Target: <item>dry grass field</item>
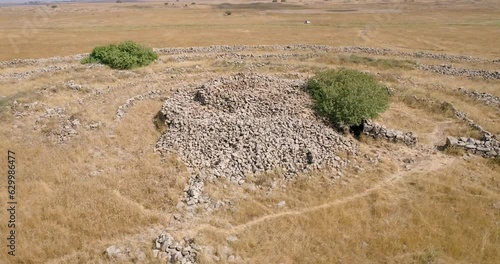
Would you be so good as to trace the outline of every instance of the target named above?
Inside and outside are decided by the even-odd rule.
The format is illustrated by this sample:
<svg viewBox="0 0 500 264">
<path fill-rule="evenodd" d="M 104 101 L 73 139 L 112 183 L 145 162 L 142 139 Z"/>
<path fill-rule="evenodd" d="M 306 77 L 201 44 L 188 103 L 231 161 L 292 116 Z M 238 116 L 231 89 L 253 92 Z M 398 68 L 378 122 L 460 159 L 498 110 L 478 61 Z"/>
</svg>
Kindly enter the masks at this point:
<svg viewBox="0 0 500 264">
<path fill-rule="evenodd" d="M 267 1 L 195 2 L 155 2 L 82 4 L 78 3 L 58 3 L 56 8 L 44 6 L 0 6 L 0 147 L 2 152 L 0 206 L 1 263 L 118 263 L 127 261 L 111 260 L 102 253 L 111 245 L 142 250 L 146 255 L 139 263 L 161 263 L 151 253 L 152 241 L 165 229 L 177 238 L 193 236 L 199 245 L 209 246 L 199 256 L 199 263 L 213 263 L 230 248 L 231 254 L 242 257 L 242 263 L 500 263 L 500 165 L 498 161 L 464 153 L 438 150 L 448 135 L 479 137 L 480 133 L 447 112 L 410 98 L 416 96 L 439 102 L 449 102 L 492 134 L 500 135 L 500 109 L 457 92 L 458 86 L 500 97 L 500 80 L 436 74 L 410 65 L 417 63 L 433 65 L 450 64 L 459 68 L 499 71 L 500 5 L 495 1 L 298 1 L 288 0 L 284 4 Z M 280 179 L 279 173 L 261 175 L 252 180 L 265 188 L 245 189 L 223 180 L 205 184 L 211 198 L 231 200 L 233 205 L 211 213 L 202 212 L 188 221 L 175 221 L 176 208 L 189 176 L 186 166 L 176 155 L 162 157 L 152 149 L 161 135 L 153 121 L 165 99 L 178 88 L 199 86 L 211 78 L 242 72 L 253 72 L 302 79 L 312 76 L 318 69 L 346 67 L 370 72 L 395 91 L 390 108 L 375 121 L 395 129 L 416 132 L 419 142 L 414 148 L 364 137 L 359 140 L 360 154 L 349 158 L 354 166 L 348 167 L 341 177 L 334 180 L 324 170 L 298 175 L 296 180 L 268 190 Z M 458 61 L 362 53 L 323 52 L 307 49 L 281 49 L 271 46 L 250 48 L 235 54 L 273 55 L 296 54 L 289 57 L 247 57 L 243 59 L 218 58 L 223 52 L 160 53 L 160 58 L 147 67 L 131 70 L 114 70 L 104 66 L 81 65 L 77 57 L 28 61 L 10 65 L 1 62 L 16 59 L 32 59 L 74 55 L 91 51 L 94 46 L 131 40 L 157 48 L 229 45 L 318 44 L 332 46 L 368 46 L 411 52 L 416 51 L 468 55 L 483 59 L 479 61 Z M 17 245 L 15 257 L 7 255 L 6 239 L 7 235 L 7 149 L 16 152 L 17 223 L 16 228 Z M 128 99 L 158 88 L 162 96 L 127 104 Z M 127 105 L 123 118 L 116 118 L 117 110 Z M 353 60 L 353 55 L 379 60 Z M 237 236 L 237 241 L 228 241 L 227 236 Z M 285 207 L 276 205 L 285 200 Z"/>
<path fill-rule="evenodd" d="M 500 13 L 497 2 L 493 0 L 471 1 L 422 1 L 407 3 L 396 1 L 306 1 L 288 0 L 287 3 L 272 3 L 268 1 L 233 1 L 231 5 L 201 1 L 192 6 L 189 1 L 173 2 L 166 6 L 161 2 L 135 3 L 59 4 L 57 8 L 43 6 L 26 6 L 0 7 L 0 32 L 2 36 L 0 60 L 20 58 L 34 58 L 69 55 L 87 52 L 97 45 L 131 39 L 155 47 L 181 47 L 215 45 L 251 45 L 305 43 L 339 46 L 351 46 L 355 45 L 457 53 L 495 58 L 500 56 L 497 44 L 499 40 Z M 312 24 L 304 25 L 303 20 L 312 20 Z M 230 16 L 223 15 L 226 10 L 233 11 Z"/>
</svg>

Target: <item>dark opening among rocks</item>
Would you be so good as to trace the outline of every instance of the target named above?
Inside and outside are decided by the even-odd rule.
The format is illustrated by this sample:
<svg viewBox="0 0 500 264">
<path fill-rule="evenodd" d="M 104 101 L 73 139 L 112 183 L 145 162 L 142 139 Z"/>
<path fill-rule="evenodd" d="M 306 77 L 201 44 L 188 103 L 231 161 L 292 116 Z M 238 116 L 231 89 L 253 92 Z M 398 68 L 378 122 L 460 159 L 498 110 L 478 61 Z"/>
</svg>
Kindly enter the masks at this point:
<svg viewBox="0 0 500 264">
<path fill-rule="evenodd" d="M 364 129 L 364 122 L 363 122 L 359 125 L 354 125 L 349 127 L 350 133 L 352 133 L 355 137 L 355 138 L 359 139 Z"/>
</svg>

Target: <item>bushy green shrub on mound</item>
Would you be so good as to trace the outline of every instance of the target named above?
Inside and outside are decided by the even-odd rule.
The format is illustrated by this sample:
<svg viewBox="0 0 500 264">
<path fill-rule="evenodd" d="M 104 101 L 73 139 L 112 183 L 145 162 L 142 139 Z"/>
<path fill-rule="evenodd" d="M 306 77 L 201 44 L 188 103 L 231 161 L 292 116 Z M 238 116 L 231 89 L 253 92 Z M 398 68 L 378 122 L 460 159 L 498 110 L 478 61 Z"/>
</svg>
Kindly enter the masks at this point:
<svg viewBox="0 0 500 264">
<path fill-rule="evenodd" d="M 105 46 L 99 46 L 94 48 L 89 57 L 82 59 L 81 63 L 99 63 L 107 65 L 115 69 L 130 69 L 148 65 L 153 61 L 157 59 L 158 55 L 150 48 L 143 46 L 131 41 L 126 41 L 116 45 L 112 44 Z"/>
<path fill-rule="evenodd" d="M 361 125 L 364 120 L 376 117 L 387 109 L 389 102 L 389 94 L 387 88 L 376 81 L 374 77 L 368 74 L 354 70 L 342 68 L 337 70 L 330 70 L 319 72 L 307 81 L 307 89 L 315 101 L 315 107 L 317 112 L 329 118 L 331 122 L 340 127 Z"/>
</svg>

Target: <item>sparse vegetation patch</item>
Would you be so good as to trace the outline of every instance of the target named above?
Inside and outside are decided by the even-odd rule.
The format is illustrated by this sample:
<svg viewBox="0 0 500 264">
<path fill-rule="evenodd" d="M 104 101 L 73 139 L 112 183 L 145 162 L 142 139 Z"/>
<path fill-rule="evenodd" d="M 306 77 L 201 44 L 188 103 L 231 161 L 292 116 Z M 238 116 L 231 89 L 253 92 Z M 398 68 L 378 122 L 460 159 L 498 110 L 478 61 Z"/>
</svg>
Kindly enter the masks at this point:
<svg viewBox="0 0 500 264">
<path fill-rule="evenodd" d="M 393 68 L 410 69 L 414 69 L 416 65 L 416 62 L 411 60 L 405 60 L 386 58 L 380 59 L 363 56 L 351 55 L 348 56 L 344 55 L 339 58 L 341 63 L 349 63 L 367 65 L 379 68 L 388 69 Z"/>
</svg>

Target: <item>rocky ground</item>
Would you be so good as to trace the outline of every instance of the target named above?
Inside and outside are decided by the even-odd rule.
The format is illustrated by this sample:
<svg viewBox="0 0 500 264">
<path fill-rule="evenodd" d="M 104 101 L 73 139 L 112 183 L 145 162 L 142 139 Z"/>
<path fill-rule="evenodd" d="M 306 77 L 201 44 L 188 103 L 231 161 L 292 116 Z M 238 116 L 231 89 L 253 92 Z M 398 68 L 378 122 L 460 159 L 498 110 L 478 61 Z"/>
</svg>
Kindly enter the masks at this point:
<svg viewBox="0 0 500 264">
<path fill-rule="evenodd" d="M 188 206 L 210 202 L 201 195 L 204 180 L 212 181 L 221 178 L 226 178 L 234 183 L 243 185 L 247 175 L 258 174 L 278 169 L 283 171 L 285 177 L 291 177 L 296 174 L 327 167 L 333 169 L 332 178 L 349 162 L 336 155 L 343 153 L 355 154 L 357 147 L 352 140 L 342 136 L 324 121 L 317 118 L 314 113 L 311 100 L 304 88 L 304 82 L 300 80 L 283 79 L 257 74 L 239 74 L 228 77 L 213 79 L 193 90 L 176 92 L 164 102 L 161 112 L 167 128 L 155 148 L 162 153 L 170 151 L 177 153 L 190 168 L 193 175 L 184 200 Z"/>
<path fill-rule="evenodd" d="M 196 263 L 202 253 L 214 261 L 245 263 L 245 259 L 234 252 L 229 245 L 239 239 L 229 234 L 222 249 L 215 250 L 213 245 L 200 245 L 189 230 L 183 230 L 188 222 L 195 226 L 201 218 L 224 208 L 234 209 L 234 200 L 213 198 L 206 188 L 207 183 L 230 183 L 235 190 L 260 189 L 272 190 L 293 182 L 296 176 L 316 171 L 327 171 L 332 181 L 345 179 L 345 169 L 360 170 L 359 159 L 373 165 L 380 162 L 381 151 L 374 149 L 375 155 L 361 150 L 360 145 L 367 145 L 350 135 L 340 133 L 325 121 L 315 115 L 310 98 L 304 89 L 304 83 L 311 74 L 309 63 L 316 63 L 321 56 L 353 54 L 407 58 L 418 60 L 413 73 L 495 82 L 500 78 L 500 71 L 477 69 L 478 65 L 495 65 L 499 62 L 461 55 L 401 51 L 363 47 L 332 47 L 316 45 L 274 45 L 269 46 L 222 46 L 156 49 L 161 55 L 158 61 L 142 71 L 113 71 L 103 83 L 87 81 L 105 68 L 98 65 L 82 65 L 77 62 L 85 55 L 37 60 L 17 60 L 0 63 L 0 82 L 7 85 L 15 80 L 30 82 L 42 76 L 59 76 L 71 71 L 88 74 L 80 78 L 63 78 L 57 83 L 38 86 L 32 99 L 26 99 L 22 93 L 0 98 L 14 118 L 13 129 L 28 130 L 56 145 L 64 148 L 85 135 L 101 133 L 108 141 L 116 137 L 116 128 L 126 121 L 136 106 L 144 102 L 163 102 L 155 121 L 161 136 L 147 148 L 165 157 L 176 156 L 186 165 L 189 175 L 171 221 L 164 227 L 156 229 L 140 237 L 149 241 L 148 247 L 132 247 L 119 243 L 99 245 L 108 259 L 141 263 L 152 260 L 170 263 Z M 439 150 L 435 146 L 422 144 L 417 133 L 402 127 L 389 127 L 374 120 L 365 123 L 362 132 L 367 136 L 397 144 L 399 152 L 391 156 L 409 172 L 414 167 L 425 168 L 417 161 L 424 156 L 428 158 Z M 448 137 L 448 145 L 462 147 L 475 154 L 491 157 L 500 155 L 500 149 L 494 132 L 489 132 L 483 127 L 486 122 L 474 120 L 448 102 L 437 102 L 414 97 L 425 106 L 446 104 L 452 109 L 455 119 L 481 134 L 482 138 Z M 453 92 L 458 92 L 491 107 L 498 108 L 498 97 L 489 93 L 454 87 Z M 267 173 L 277 173 L 281 179 L 265 188 L 248 179 Z M 437 124 L 435 141 L 444 146 L 448 135 L 440 135 L 445 130 L 438 125 L 451 121 L 447 120 Z M 419 84 L 411 78 L 398 76 L 392 86 Z M 88 170 L 90 178 L 105 174 L 107 170 L 97 166 Z M 97 151 L 92 154 L 96 159 L 106 155 L 105 151 Z M 275 208 L 286 208 L 286 202 L 278 201 Z M 439 61 L 436 65 L 428 61 L 418 62 L 421 58 Z M 28 135 L 20 134 L 18 140 L 27 140 Z M 64 103 L 56 99 L 62 94 L 66 97 Z M 119 158 L 127 157 L 120 148 Z M 329 67 L 324 63 L 314 69 Z M 456 68 L 448 63 L 460 64 Z M 474 63 L 469 69 L 466 63 Z"/>
</svg>

